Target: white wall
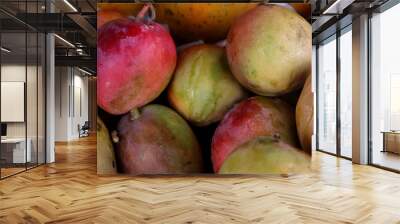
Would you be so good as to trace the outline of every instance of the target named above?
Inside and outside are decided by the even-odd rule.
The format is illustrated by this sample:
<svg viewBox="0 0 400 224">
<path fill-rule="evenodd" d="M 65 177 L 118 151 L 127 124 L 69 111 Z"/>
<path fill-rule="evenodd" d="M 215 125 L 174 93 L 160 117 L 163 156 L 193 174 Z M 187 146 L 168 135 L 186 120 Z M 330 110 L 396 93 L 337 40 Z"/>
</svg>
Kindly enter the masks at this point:
<svg viewBox="0 0 400 224">
<path fill-rule="evenodd" d="M 26 82 L 25 77 L 26 73 L 26 69 L 25 65 L 11 64 L 6 64 L 1 66 L 1 81 L 11 81 Z M 34 74 L 36 77 L 36 67 L 32 66 L 27 67 L 29 86 L 35 86 L 35 88 L 27 88 L 27 102 L 28 106 L 35 107 L 28 110 L 31 111 L 36 110 L 36 80 L 33 80 L 30 76 L 30 74 Z M 25 137 L 25 122 L 7 122 L 7 137 Z M 34 122 L 35 124 L 28 124 L 28 128 L 34 126 L 36 131 L 36 121 L 37 118 L 36 113 L 27 113 L 27 118 L 28 122 Z M 6 108 L 2 108 L 2 110 L 6 110 Z M 28 132 L 29 135 L 29 129 Z"/>
<path fill-rule="evenodd" d="M 88 76 L 84 77 L 80 75 L 83 73 L 79 73 L 79 75 L 75 75 L 77 70 L 75 70 L 74 81 L 73 86 L 74 84 L 74 90 L 72 98 L 74 99 L 73 118 L 71 128 L 72 126 L 71 134 L 73 138 L 77 138 L 79 137 L 78 128 L 78 124 L 83 125 L 88 119 Z"/>
<path fill-rule="evenodd" d="M 70 141 L 79 138 L 78 125 L 83 125 L 85 121 L 88 121 L 88 77 L 75 68 L 69 67 L 56 67 L 56 76 L 55 107 L 55 141 Z"/>
<path fill-rule="evenodd" d="M 1 80 L 4 81 L 18 81 L 25 82 L 25 65 L 21 66 L 23 65 L 13 64 L 15 65 L 2 65 L 1 68 Z M 7 137 L 25 137 L 25 123 L 23 122 L 18 122 L 14 123 L 7 123 Z M 7 108 L 1 108 L 3 110 Z"/>
<path fill-rule="evenodd" d="M 68 92 L 69 84 L 69 75 L 68 77 L 69 68 L 65 67 L 56 67 L 55 70 L 55 141 L 68 141 L 68 118 L 69 114 L 68 110 L 69 106 L 68 100 L 69 100 Z"/>
<path fill-rule="evenodd" d="M 3 64 L 1 67 L 1 81 L 17 81 L 26 83 L 26 108 L 21 109 L 26 110 L 27 120 L 23 122 L 6 122 L 7 126 L 7 137 L 12 138 L 25 138 L 25 134 L 30 141 L 29 141 L 32 153 L 33 162 L 36 162 L 36 158 L 38 158 L 40 163 L 44 162 L 44 150 L 45 145 L 44 138 L 45 131 L 44 130 L 45 121 L 43 112 L 44 108 L 44 85 L 43 81 L 44 75 L 41 67 L 29 66 L 25 67 L 25 64 Z M 6 110 L 9 108 L 1 108 L 1 110 Z M 40 153 L 38 157 L 36 153 Z"/>
</svg>

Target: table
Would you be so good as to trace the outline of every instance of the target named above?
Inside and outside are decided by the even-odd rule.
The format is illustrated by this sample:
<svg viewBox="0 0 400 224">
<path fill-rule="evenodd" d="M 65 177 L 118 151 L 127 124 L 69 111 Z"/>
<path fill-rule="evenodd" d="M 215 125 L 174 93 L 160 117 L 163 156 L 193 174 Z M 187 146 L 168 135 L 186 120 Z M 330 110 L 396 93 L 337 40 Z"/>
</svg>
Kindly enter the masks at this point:
<svg viewBox="0 0 400 224">
<path fill-rule="evenodd" d="M 22 163 L 31 162 L 31 156 L 32 158 L 31 151 L 31 145 L 32 143 L 30 138 L 27 138 L 25 142 L 25 138 L 4 138 L 6 139 L 1 139 L 2 155 L 3 159 L 3 152 L 12 152 L 12 161 L 8 161 L 11 163 Z M 25 152 L 25 144 L 28 143 L 26 149 L 26 155 Z M 11 149 L 8 147 L 13 146 Z"/>
<path fill-rule="evenodd" d="M 400 131 L 385 131 L 381 132 L 383 135 L 383 148 L 382 152 L 390 152 L 400 154 Z"/>
</svg>

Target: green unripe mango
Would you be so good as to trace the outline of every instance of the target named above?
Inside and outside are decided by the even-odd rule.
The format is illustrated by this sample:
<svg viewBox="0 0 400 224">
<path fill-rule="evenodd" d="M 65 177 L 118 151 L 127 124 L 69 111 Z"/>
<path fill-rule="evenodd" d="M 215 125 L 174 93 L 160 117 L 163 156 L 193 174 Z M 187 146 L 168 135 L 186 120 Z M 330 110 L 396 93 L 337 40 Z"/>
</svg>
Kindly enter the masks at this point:
<svg viewBox="0 0 400 224">
<path fill-rule="evenodd" d="M 111 141 L 109 132 L 107 128 L 103 122 L 98 116 L 97 118 L 97 173 L 100 174 L 116 174 L 117 172 L 117 166 L 113 146 Z"/>
<path fill-rule="evenodd" d="M 232 73 L 242 85 L 251 91 L 259 95 L 268 96 L 277 96 L 285 94 L 301 88 L 307 76 L 311 70 L 312 39 L 311 24 L 295 12 L 282 6 L 269 4 L 267 5 L 261 5 L 248 11 L 238 18 L 232 26 L 228 34 L 226 47 L 228 60 Z"/>
<path fill-rule="evenodd" d="M 183 50 L 179 56 L 177 68 L 175 73 L 168 93 L 169 101 L 174 108 L 187 120 L 198 126 L 204 126 L 220 120 L 224 115 L 234 104 L 242 99 L 246 96 L 245 90 L 238 83 L 230 71 L 226 59 L 224 48 L 212 45 L 203 44 L 193 46 Z"/>
<path fill-rule="evenodd" d="M 220 174 L 279 174 L 283 175 L 306 172 L 310 169 L 310 156 L 299 150 L 275 138 L 263 136 L 264 137 L 258 137 L 243 144 L 230 154 L 221 167 L 219 171 Z"/>
</svg>

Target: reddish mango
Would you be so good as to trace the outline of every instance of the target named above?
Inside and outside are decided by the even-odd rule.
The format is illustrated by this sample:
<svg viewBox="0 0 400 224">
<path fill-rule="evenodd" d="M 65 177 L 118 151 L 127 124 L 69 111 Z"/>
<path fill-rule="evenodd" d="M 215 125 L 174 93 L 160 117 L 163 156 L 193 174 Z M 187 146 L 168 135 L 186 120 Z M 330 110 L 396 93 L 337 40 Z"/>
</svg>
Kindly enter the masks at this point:
<svg viewBox="0 0 400 224">
<path fill-rule="evenodd" d="M 202 170 L 202 157 L 200 147 L 194 134 L 189 126 L 184 119 L 180 117 L 177 113 L 165 106 L 153 104 L 133 111 L 123 116 L 120 121 L 116 132 L 114 132 L 113 139 L 116 144 L 116 148 L 118 160 L 123 173 L 136 175 L 141 174 L 167 174 L 200 173 Z"/>
<path fill-rule="evenodd" d="M 296 131 L 294 112 L 288 104 L 279 99 L 256 96 L 243 101 L 230 110 L 225 116 L 215 131 L 212 141 L 212 159 L 214 171 L 218 172 L 222 164 L 229 154 L 233 152 L 240 145 L 256 137 L 262 136 L 279 137 L 282 141 L 295 147 L 298 145 L 298 141 Z"/>
<path fill-rule="evenodd" d="M 99 28 L 106 23 L 110 21 L 124 17 L 120 12 L 112 10 L 101 10 L 97 12 L 97 28 Z"/>
<path fill-rule="evenodd" d="M 143 18 L 145 12 L 141 11 L 136 19 L 126 18 L 117 19 L 107 23 L 99 29 L 98 38 L 98 51 L 97 66 L 98 70 L 97 89 L 97 103 L 102 109 L 111 114 L 118 115 L 126 113 L 132 109 L 145 105 L 155 99 L 166 87 L 173 73 L 176 63 L 176 48 L 173 40 L 166 28 L 159 24 L 147 19 Z M 143 10 L 147 10 L 148 5 L 146 5 Z"/>
</svg>

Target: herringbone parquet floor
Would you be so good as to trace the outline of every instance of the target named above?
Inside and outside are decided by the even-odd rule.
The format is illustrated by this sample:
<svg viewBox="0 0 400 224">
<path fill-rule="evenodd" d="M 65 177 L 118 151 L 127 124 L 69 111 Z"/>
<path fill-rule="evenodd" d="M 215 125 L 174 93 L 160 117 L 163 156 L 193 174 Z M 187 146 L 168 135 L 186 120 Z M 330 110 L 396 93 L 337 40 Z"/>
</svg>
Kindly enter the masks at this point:
<svg viewBox="0 0 400 224">
<path fill-rule="evenodd" d="M 4 180 L 0 182 L 0 223 L 152 223 L 296 223 L 368 223 L 375 224 L 400 223 L 400 175 L 381 170 L 373 167 L 353 165 L 348 161 L 320 153 L 315 153 L 313 160 L 313 173 L 287 177 L 273 176 L 209 177 L 126 177 L 100 177 L 96 175 L 96 161 L 95 138 L 91 137 L 78 142 L 57 145 L 57 163 L 43 166 Z"/>
</svg>

